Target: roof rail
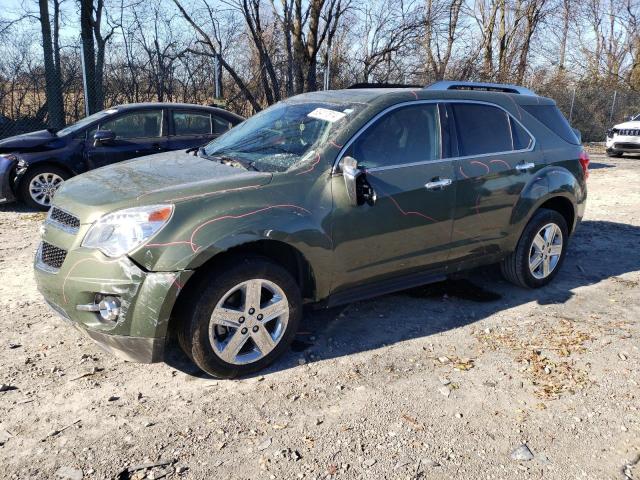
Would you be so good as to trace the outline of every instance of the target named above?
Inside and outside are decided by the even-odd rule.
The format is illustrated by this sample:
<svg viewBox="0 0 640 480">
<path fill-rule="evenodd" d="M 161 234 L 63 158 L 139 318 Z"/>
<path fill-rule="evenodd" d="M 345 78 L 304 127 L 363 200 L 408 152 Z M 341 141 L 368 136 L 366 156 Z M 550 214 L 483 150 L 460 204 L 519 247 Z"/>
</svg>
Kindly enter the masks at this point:
<svg viewBox="0 0 640 480">
<path fill-rule="evenodd" d="M 474 90 L 489 91 L 527 95 L 531 95 L 536 96 L 536 93 L 529 89 L 519 86 L 510 84 L 496 83 L 473 82 L 467 81 L 438 81 L 424 88 L 428 90 Z"/>
<path fill-rule="evenodd" d="M 376 88 L 422 88 L 422 85 L 403 84 L 389 83 L 384 82 L 382 83 L 376 83 L 363 82 L 357 83 L 349 86 L 347 89 L 353 89 Z"/>
</svg>

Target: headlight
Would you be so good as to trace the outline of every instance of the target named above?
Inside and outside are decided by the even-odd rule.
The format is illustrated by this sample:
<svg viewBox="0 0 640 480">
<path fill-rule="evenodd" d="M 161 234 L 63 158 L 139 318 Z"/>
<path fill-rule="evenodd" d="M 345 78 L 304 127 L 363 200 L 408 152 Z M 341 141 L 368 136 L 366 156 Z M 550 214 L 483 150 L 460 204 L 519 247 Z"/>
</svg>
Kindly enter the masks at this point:
<svg viewBox="0 0 640 480">
<path fill-rule="evenodd" d="M 126 254 L 141 245 L 155 235 L 169 220 L 173 212 L 173 205 L 151 205 L 120 210 L 107 214 L 93 224 L 83 239 L 82 246 L 98 249 L 110 257 L 117 257 Z"/>
</svg>

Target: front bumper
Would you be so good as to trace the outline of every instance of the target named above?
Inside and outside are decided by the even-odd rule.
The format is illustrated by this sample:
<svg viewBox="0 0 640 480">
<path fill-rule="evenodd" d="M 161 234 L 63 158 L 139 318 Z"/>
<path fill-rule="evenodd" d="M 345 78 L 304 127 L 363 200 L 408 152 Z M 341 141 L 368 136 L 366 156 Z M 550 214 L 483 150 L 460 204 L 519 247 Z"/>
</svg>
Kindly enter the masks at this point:
<svg viewBox="0 0 640 480">
<path fill-rule="evenodd" d="M 607 137 L 605 142 L 607 151 L 612 152 L 640 152 L 640 137 L 615 135 L 614 137 Z"/>
<path fill-rule="evenodd" d="M 164 344 L 173 307 L 182 287 L 194 271 L 164 272 L 145 272 L 127 257 L 111 259 L 92 249 L 78 248 L 69 251 L 61 267 L 57 269 L 44 268 L 36 253 L 35 277 L 38 288 L 51 308 L 96 342 L 104 349 L 126 360 L 145 363 L 157 362 L 163 359 Z M 117 296 L 121 303 L 120 315 L 115 322 L 108 322 L 102 319 L 98 313 L 77 310 L 75 306 L 93 303 L 97 294 Z"/>
<path fill-rule="evenodd" d="M 0 204 L 12 202 L 16 200 L 11 184 L 12 177 L 16 160 L 5 156 L 0 156 Z"/>
</svg>

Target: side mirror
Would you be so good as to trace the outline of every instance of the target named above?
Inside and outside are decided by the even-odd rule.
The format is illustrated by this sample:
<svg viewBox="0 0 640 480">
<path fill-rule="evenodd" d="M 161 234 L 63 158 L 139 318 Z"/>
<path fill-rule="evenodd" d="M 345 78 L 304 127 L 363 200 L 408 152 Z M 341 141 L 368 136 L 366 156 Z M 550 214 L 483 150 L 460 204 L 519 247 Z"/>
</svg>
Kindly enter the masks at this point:
<svg viewBox="0 0 640 480">
<path fill-rule="evenodd" d="M 357 183 L 358 178 L 363 174 L 362 170 L 358 168 L 358 162 L 352 157 L 346 156 L 341 159 L 340 166 L 342 171 L 346 189 L 351 206 L 358 206 Z"/>
<path fill-rule="evenodd" d="M 109 130 L 97 130 L 94 135 L 94 146 L 112 143 L 115 140 L 116 136 L 114 132 Z"/>
<path fill-rule="evenodd" d="M 580 130 L 576 129 L 577 128 L 572 128 L 573 131 L 577 138 L 580 143 L 582 143 L 582 139 Z"/>
</svg>

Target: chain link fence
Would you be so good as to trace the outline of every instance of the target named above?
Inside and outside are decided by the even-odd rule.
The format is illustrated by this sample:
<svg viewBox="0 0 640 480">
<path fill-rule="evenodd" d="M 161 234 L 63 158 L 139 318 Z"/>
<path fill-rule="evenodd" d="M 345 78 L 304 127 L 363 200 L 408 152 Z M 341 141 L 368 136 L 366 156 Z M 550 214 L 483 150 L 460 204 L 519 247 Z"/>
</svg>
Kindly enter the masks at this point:
<svg viewBox="0 0 640 480">
<path fill-rule="evenodd" d="M 27 75 L 13 76 L 0 72 L 0 139 L 47 128 L 56 128 L 76 122 L 86 115 L 85 95 L 91 85 L 85 85 L 80 68 L 62 72 L 61 95 L 47 97 L 46 73 L 40 69 Z M 225 101 L 216 98 L 216 93 L 213 68 L 203 68 L 196 70 L 194 75 L 172 76 L 165 80 L 154 78 L 141 78 L 134 72 L 128 72 L 123 68 L 112 68 L 100 87 L 100 99 L 97 105 L 106 108 L 124 103 L 166 101 L 222 106 L 241 114 L 248 115 L 247 104 L 230 80 L 224 83 Z M 583 142 L 603 142 L 607 129 L 626 120 L 629 116 L 640 114 L 640 93 L 623 88 L 595 83 L 569 83 L 561 81 L 548 81 L 540 85 L 528 85 L 540 94 L 553 98 L 573 127 L 581 131 Z"/>
</svg>

